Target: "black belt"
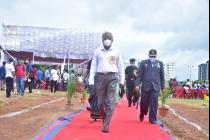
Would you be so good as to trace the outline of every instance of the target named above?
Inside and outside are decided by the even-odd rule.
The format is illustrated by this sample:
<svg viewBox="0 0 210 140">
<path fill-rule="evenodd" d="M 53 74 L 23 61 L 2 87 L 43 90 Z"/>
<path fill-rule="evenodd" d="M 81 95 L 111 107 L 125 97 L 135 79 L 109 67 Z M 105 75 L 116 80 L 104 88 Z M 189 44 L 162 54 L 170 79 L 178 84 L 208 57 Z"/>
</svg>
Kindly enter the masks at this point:
<svg viewBox="0 0 210 140">
<path fill-rule="evenodd" d="M 97 72 L 96 74 L 101 75 L 107 75 L 116 74 L 116 72 L 109 72 L 103 73 L 101 72 Z"/>
</svg>

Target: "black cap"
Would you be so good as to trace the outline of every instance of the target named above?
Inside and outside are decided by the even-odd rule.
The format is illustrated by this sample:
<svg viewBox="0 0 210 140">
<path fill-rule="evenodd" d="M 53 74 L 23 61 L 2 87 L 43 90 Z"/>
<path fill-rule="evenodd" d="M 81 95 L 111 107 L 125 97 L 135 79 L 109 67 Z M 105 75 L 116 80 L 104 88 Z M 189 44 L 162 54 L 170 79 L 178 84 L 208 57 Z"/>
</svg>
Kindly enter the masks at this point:
<svg viewBox="0 0 210 140">
<path fill-rule="evenodd" d="M 136 59 L 135 58 L 131 58 L 130 61 L 131 62 L 135 62 Z"/>
<path fill-rule="evenodd" d="M 149 57 L 156 57 L 157 55 L 157 51 L 155 49 L 151 49 L 149 52 Z"/>
</svg>

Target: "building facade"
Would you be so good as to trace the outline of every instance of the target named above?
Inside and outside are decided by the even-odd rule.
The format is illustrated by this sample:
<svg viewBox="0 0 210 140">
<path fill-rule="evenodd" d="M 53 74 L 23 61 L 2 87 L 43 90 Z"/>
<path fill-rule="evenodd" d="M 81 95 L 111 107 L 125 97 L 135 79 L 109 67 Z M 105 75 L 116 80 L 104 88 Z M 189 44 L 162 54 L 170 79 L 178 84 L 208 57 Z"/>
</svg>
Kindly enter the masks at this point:
<svg viewBox="0 0 210 140">
<path fill-rule="evenodd" d="M 209 71 L 209 61 L 206 61 L 208 62 L 199 65 L 198 68 L 198 80 L 206 80 L 204 81 L 209 80 L 209 73 L 208 75 Z"/>
<path fill-rule="evenodd" d="M 168 63 L 164 63 L 164 68 L 165 76 L 165 80 L 168 81 L 171 79 L 176 78 L 175 75 L 175 63 L 174 62 L 170 62 Z"/>
</svg>

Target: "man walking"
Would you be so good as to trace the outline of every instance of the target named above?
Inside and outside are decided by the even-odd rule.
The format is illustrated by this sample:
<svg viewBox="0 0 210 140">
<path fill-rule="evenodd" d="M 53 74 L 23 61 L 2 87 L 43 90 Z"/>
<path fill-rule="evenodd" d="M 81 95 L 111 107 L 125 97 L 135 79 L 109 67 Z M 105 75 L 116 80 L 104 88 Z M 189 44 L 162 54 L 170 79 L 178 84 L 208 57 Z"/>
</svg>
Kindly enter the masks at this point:
<svg viewBox="0 0 210 140">
<path fill-rule="evenodd" d="M 113 39 L 113 35 L 109 32 L 104 32 L 102 36 L 103 47 L 98 48 L 95 52 L 92 61 L 91 68 L 90 72 L 89 85 L 93 86 L 94 84 L 94 75 L 95 77 L 95 83 L 96 91 L 98 99 L 98 105 L 99 111 L 103 119 L 103 125 L 102 132 L 107 133 L 109 132 L 109 126 L 115 106 L 115 101 L 116 87 L 118 83 L 118 77 L 121 79 L 119 79 L 121 86 L 124 86 L 124 81 L 125 77 L 124 72 L 124 67 L 123 62 L 121 56 L 119 52 L 116 48 L 112 47 Z"/>
<path fill-rule="evenodd" d="M 138 94 L 135 89 L 135 81 L 137 77 L 138 68 L 135 65 L 135 59 L 133 58 L 131 59 L 130 60 L 130 66 L 126 67 L 125 72 L 126 81 L 127 97 L 128 103 L 128 107 L 131 107 L 132 102 L 134 107 L 135 106 L 138 99 Z"/>
<path fill-rule="evenodd" d="M 148 112 L 148 108 L 149 110 L 149 122 L 152 124 L 156 124 L 157 122 L 157 114 L 158 104 L 158 100 L 161 90 L 163 90 L 165 88 L 164 79 L 164 74 L 163 63 L 160 61 L 156 60 L 157 52 L 155 49 L 151 49 L 149 52 L 149 59 L 142 61 L 140 65 L 138 81 L 137 83 L 138 85 L 142 84 L 141 91 L 140 111 L 140 115 L 139 117 L 140 121 L 143 121 L 144 119 L 144 114 L 145 116 Z M 135 88 L 139 89 L 139 85 Z"/>
<path fill-rule="evenodd" d="M 11 92 L 14 87 L 15 74 L 15 70 L 13 62 L 13 59 L 11 58 L 9 58 L 9 64 L 8 62 L 5 66 L 6 72 L 6 96 L 8 99 L 11 95 Z"/>
</svg>

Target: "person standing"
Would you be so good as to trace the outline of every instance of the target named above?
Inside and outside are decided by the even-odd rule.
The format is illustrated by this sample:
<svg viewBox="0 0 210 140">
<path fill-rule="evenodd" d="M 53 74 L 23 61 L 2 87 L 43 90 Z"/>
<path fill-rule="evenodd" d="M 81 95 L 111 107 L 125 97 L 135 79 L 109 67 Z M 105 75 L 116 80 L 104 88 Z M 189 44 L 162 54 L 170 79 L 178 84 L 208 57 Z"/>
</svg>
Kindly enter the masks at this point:
<svg viewBox="0 0 210 140">
<path fill-rule="evenodd" d="M 48 88 L 50 79 L 50 75 L 49 66 L 47 66 L 47 70 L 45 72 L 45 78 L 46 82 L 45 87 L 46 91 Z"/>
<path fill-rule="evenodd" d="M 54 93 L 57 91 L 58 85 L 57 87 L 59 78 L 58 66 L 56 65 L 54 65 L 54 67 L 51 71 L 51 92 L 55 92 Z"/>
<path fill-rule="evenodd" d="M 34 89 L 36 89 L 36 85 L 37 75 L 37 69 L 35 65 L 32 65 L 32 69 L 30 77 L 33 90 Z"/>
<path fill-rule="evenodd" d="M 9 58 L 9 62 L 5 65 L 6 75 L 6 96 L 8 99 L 11 95 L 11 92 L 14 87 L 15 74 L 15 70 L 13 62 L 13 59 L 11 58 Z"/>
<path fill-rule="evenodd" d="M 128 103 L 128 107 L 131 107 L 132 102 L 133 104 L 133 106 L 135 106 L 137 102 L 138 98 L 138 94 L 135 89 L 135 80 L 137 79 L 137 75 L 138 69 L 135 65 L 135 59 L 133 58 L 131 59 L 130 60 L 130 66 L 126 67 L 125 72 L 126 81 L 127 97 Z"/>
<path fill-rule="evenodd" d="M 99 47 L 99 48 L 95 50 L 91 65 L 90 75 L 89 80 L 89 85 L 93 87 L 94 83 L 94 75 L 95 77 L 95 84 L 98 101 L 98 104 L 99 112 L 103 119 L 103 125 L 102 132 L 107 133 L 109 132 L 109 126 L 115 106 L 115 101 L 116 87 L 118 83 L 118 77 L 120 77 L 120 82 L 121 86 L 124 86 L 124 78 L 125 80 L 124 67 L 123 62 L 120 54 L 118 50 L 112 46 L 113 41 L 113 37 L 111 33 L 109 32 L 104 32 L 102 36 L 103 47 Z"/>
<path fill-rule="evenodd" d="M 26 86 L 24 87 L 28 86 L 29 90 L 29 93 L 32 93 L 33 84 L 32 81 L 32 76 L 31 78 L 32 72 L 32 64 L 30 60 L 28 60 L 28 64 L 26 61 Z"/>
<path fill-rule="evenodd" d="M 69 80 L 69 76 L 70 77 L 68 72 L 68 68 L 65 68 L 63 73 L 61 77 L 62 77 L 62 89 L 63 91 L 67 91 L 67 85 Z"/>
<path fill-rule="evenodd" d="M 40 89 L 41 85 L 41 82 L 43 77 L 43 73 L 41 67 L 39 67 L 37 73 L 37 77 L 36 88 Z"/>
<path fill-rule="evenodd" d="M 5 67 L 6 63 L 5 60 L 2 64 L 2 66 L 0 68 L 0 90 L 4 90 L 5 78 L 6 72 Z"/>
<path fill-rule="evenodd" d="M 156 60 L 157 55 L 157 51 L 155 49 L 151 49 L 149 52 L 149 59 L 142 61 L 140 65 L 139 74 L 137 83 L 136 90 L 139 90 L 139 85 L 142 84 L 141 87 L 141 94 L 140 109 L 140 113 L 139 117 L 140 121 L 143 121 L 144 119 L 144 114 L 145 116 L 148 112 L 148 108 L 149 110 L 149 122 L 152 124 L 157 124 L 157 119 L 158 99 L 161 92 L 162 89 L 163 91 L 165 87 L 164 70 L 162 61 Z"/>
<path fill-rule="evenodd" d="M 76 80 L 76 76 L 74 71 L 73 69 L 70 73 L 70 79 L 68 80 L 72 81 Z"/>
<path fill-rule="evenodd" d="M 26 69 L 25 71 L 25 67 L 22 63 L 21 65 L 21 59 L 20 61 L 18 58 L 17 63 L 15 66 L 15 74 L 16 78 L 17 92 L 18 95 L 22 95 L 23 97 L 24 93 L 24 83 L 25 73 Z"/>
</svg>

